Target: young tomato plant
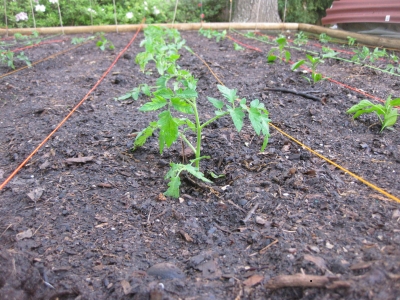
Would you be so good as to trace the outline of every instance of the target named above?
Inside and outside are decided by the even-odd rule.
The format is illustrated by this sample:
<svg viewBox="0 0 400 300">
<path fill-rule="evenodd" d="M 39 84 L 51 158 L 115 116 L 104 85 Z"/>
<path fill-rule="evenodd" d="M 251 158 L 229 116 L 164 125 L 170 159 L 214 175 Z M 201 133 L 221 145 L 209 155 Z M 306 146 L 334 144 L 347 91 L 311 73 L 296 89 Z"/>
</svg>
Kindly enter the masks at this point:
<svg viewBox="0 0 400 300">
<path fill-rule="evenodd" d="M 21 52 L 16 56 L 14 56 L 14 52 L 10 51 L 5 51 L 7 52 L 0 52 L 0 62 L 3 64 L 5 64 L 13 69 L 15 69 L 14 62 L 17 60 L 24 62 L 25 62 L 28 67 L 32 66 L 28 58 L 24 53 L 25 52 Z"/>
<path fill-rule="evenodd" d="M 347 36 L 348 41 L 348 45 L 351 46 L 353 46 L 355 44 L 356 40 L 357 39 L 349 36 Z"/>
<path fill-rule="evenodd" d="M 158 131 L 159 150 L 161 154 L 165 147 L 169 147 L 180 138 L 195 154 L 195 158 L 187 164 L 177 163 L 170 163 L 171 168 L 164 178 L 169 181 L 165 195 L 173 197 L 179 197 L 180 179 L 180 173 L 186 172 L 197 178 L 206 182 L 211 182 L 200 170 L 200 161 L 209 157 L 201 156 L 201 138 L 203 129 L 218 119 L 229 115 L 238 131 L 242 129 L 246 112 L 257 135 L 264 135 L 262 150 L 267 146 L 269 135 L 269 125 L 268 112 L 262 103 L 257 99 L 252 101 L 248 104 L 245 98 L 241 99 L 236 95 L 237 91 L 218 84 L 218 88 L 224 99 L 207 98 L 216 109 L 215 116 L 207 120 L 202 119 L 198 104 L 197 81 L 189 71 L 181 69 L 176 63 L 180 56 L 177 51 L 185 44 L 176 30 L 150 26 L 145 29 L 145 39 L 142 43 L 147 51 L 137 54 L 136 61 L 144 72 L 147 63 L 151 61 L 155 62 L 160 77 L 157 79 L 155 88 L 144 85 L 140 86 L 132 91 L 130 96 L 136 98 L 140 91 L 149 96 L 150 100 L 138 109 L 143 112 L 158 111 L 157 120 L 150 122 L 148 127 L 139 132 L 134 141 L 133 150 L 144 145 L 148 138 L 152 136 L 154 132 Z M 192 53 L 191 48 L 185 48 Z M 179 114 L 185 117 L 175 117 Z M 167 43 L 164 38 L 169 38 Z M 146 91 L 142 91 L 144 86 Z"/>
<path fill-rule="evenodd" d="M 325 33 L 321 33 L 319 36 L 319 41 L 322 43 L 327 43 L 331 41 L 333 39 L 330 37 Z"/>
<path fill-rule="evenodd" d="M 109 50 L 114 50 L 115 48 L 115 47 L 112 42 L 108 41 L 104 35 L 104 33 L 101 33 L 98 35 L 100 39 L 96 42 L 96 46 L 100 48 L 101 51 L 105 51 L 107 44 Z"/>
<path fill-rule="evenodd" d="M 363 114 L 370 113 L 375 113 L 378 117 L 382 125 L 381 132 L 386 128 L 389 128 L 395 124 L 399 115 L 398 110 L 394 107 L 400 105 L 400 98 L 391 99 L 391 95 L 386 100 L 384 105 L 380 104 L 374 104 L 367 100 L 366 99 L 362 100 L 357 104 L 351 107 L 346 113 L 353 114 L 353 120 Z"/>
<path fill-rule="evenodd" d="M 291 56 L 290 52 L 286 50 L 286 52 L 284 49 L 287 44 L 287 40 L 285 36 L 280 36 L 274 41 L 278 44 L 278 48 L 271 48 L 271 49 L 268 54 L 267 59 L 268 63 L 272 63 L 274 62 L 279 58 L 281 62 L 284 60 L 289 63 Z M 278 56 L 274 54 L 277 50 L 278 52 Z"/>
<path fill-rule="evenodd" d="M 222 40 L 225 39 L 227 32 L 226 30 L 225 30 L 221 32 L 215 31 L 211 29 L 206 29 L 200 28 L 198 32 L 209 39 L 213 38 L 214 37 L 216 38 L 216 42 L 219 42 L 222 38 Z"/>
<path fill-rule="evenodd" d="M 234 43 L 233 46 L 234 46 L 234 50 L 237 51 L 241 51 L 245 49 L 239 45 L 240 44 Z"/>
<path fill-rule="evenodd" d="M 320 73 L 316 73 L 316 69 L 319 64 L 324 62 L 321 58 L 317 57 L 313 57 L 310 55 L 306 54 L 306 58 L 309 60 L 301 60 L 296 63 L 292 65 L 291 69 L 294 71 L 304 64 L 308 65 L 311 69 L 312 73 L 311 74 L 312 79 L 314 84 L 324 79 L 323 75 Z M 309 78 L 305 77 L 309 82 L 311 82 Z"/>
<path fill-rule="evenodd" d="M 295 34 L 296 37 L 293 42 L 294 44 L 299 46 L 304 45 L 306 45 L 308 42 L 308 38 L 306 34 L 303 32 L 301 31 Z"/>
</svg>

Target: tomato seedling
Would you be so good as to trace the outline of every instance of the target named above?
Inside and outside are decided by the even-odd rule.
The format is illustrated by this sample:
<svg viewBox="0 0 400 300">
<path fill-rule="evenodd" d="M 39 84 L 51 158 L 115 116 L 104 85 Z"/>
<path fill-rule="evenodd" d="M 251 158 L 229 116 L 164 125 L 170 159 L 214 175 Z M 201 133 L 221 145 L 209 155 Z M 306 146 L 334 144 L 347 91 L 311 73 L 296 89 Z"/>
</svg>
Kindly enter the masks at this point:
<svg viewBox="0 0 400 300">
<path fill-rule="evenodd" d="M 384 105 L 380 104 L 374 104 L 367 100 L 366 99 L 362 100 L 357 104 L 351 107 L 346 113 L 350 114 L 354 114 L 352 119 L 355 119 L 363 114 L 371 113 L 375 113 L 378 117 L 382 125 L 381 128 L 381 133 L 385 128 L 389 128 L 395 124 L 397 120 L 398 116 L 398 110 L 394 107 L 400 105 L 400 98 L 391 99 L 391 95 L 386 100 Z"/>
</svg>

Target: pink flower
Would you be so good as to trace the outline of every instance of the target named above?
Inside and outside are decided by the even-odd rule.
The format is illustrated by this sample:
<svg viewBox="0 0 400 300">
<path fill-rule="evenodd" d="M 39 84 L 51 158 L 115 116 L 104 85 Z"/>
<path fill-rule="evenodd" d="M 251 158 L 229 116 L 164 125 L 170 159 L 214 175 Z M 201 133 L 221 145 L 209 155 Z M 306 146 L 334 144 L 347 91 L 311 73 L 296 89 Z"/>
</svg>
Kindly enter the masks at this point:
<svg viewBox="0 0 400 300">
<path fill-rule="evenodd" d="M 20 21 L 24 21 L 28 20 L 28 16 L 27 13 L 23 12 L 18 13 L 16 16 L 15 14 L 16 22 Z"/>
</svg>

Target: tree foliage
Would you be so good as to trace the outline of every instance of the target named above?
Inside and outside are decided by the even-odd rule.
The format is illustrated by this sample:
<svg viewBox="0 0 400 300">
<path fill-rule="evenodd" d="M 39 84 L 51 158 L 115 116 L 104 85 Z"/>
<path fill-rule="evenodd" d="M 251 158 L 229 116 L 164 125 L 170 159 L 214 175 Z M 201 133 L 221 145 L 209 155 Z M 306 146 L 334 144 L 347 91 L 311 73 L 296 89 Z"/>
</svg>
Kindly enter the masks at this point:
<svg viewBox="0 0 400 300">
<path fill-rule="evenodd" d="M 307 23 L 310 24 L 320 24 L 320 19 L 326 15 L 326 9 L 330 7 L 334 0 L 287 0 L 286 7 L 286 13 L 285 22 Z M 278 0 L 279 13 L 283 21 L 284 18 L 285 0 Z"/>
</svg>

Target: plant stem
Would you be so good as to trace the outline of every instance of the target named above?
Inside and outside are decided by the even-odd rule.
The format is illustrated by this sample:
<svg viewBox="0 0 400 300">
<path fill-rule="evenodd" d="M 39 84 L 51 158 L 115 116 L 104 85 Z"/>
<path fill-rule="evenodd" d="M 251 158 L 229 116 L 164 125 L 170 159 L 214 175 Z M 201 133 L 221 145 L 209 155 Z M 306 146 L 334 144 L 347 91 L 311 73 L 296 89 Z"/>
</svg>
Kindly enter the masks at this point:
<svg viewBox="0 0 400 300">
<path fill-rule="evenodd" d="M 225 115 L 229 114 L 229 112 L 224 112 L 223 114 L 216 116 L 204 123 L 200 126 L 201 128 L 202 129 L 213 122 Z"/>
<path fill-rule="evenodd" d="M 191 149 L 192 149 L 193 153 L 196 153 L 196 149 L 184 135 L 183 133 L 180 133 L 180 136 Z"/>
<path fill-rule="evenodd" d="M 196 126 L 197 132 L 197 142 L 196 147 L 195 158 L 197 159 L 200 157 L 201 145 L 201 134 L 202 128 L 200 122 L 199 116 L 196 103 L 197 102 L 193 101 L 192 106 L 194 111 L 195 117 Z M 196 160 L 195 165 L 196 169 L 199 170 L 200 161 L 199 160 Z"/>
</svg>

